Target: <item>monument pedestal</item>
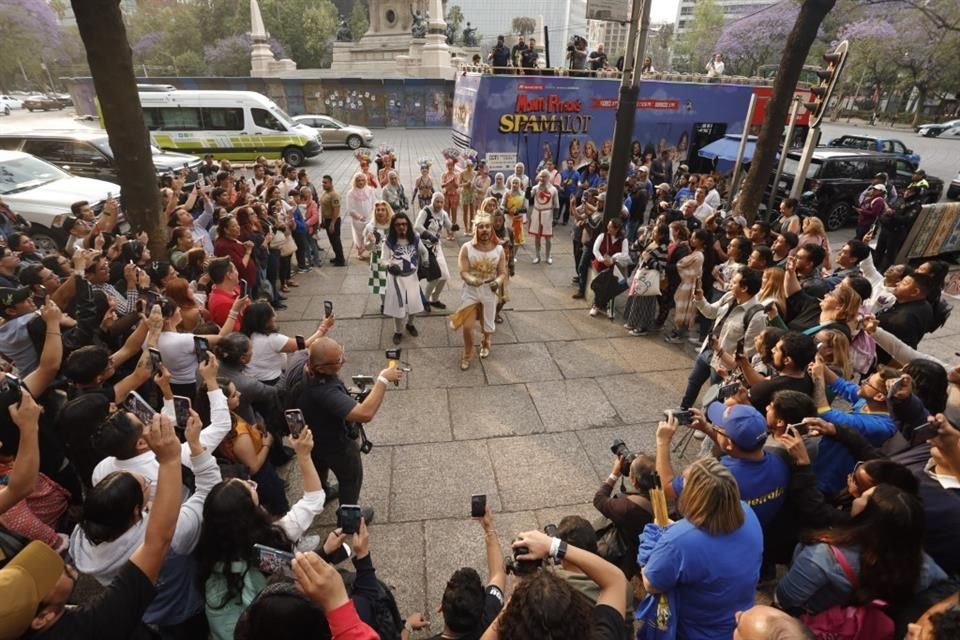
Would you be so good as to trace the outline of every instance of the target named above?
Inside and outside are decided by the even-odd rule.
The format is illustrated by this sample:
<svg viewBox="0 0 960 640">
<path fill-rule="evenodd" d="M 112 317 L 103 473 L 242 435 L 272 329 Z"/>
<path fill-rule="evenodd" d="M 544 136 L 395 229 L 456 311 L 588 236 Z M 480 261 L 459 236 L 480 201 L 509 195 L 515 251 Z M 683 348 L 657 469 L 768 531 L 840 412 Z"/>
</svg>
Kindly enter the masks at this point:
<svg viewBox="0 0 960 640">
<path fill-rule="evenodd" d="M 453 79 L 456 71 L 451 62 L 451 51 L 444 34 L 436 33 L 430 33 L 426 37 L 420 53 L 420 72 L 424 77 L 433 78 Z"/>
</svg>

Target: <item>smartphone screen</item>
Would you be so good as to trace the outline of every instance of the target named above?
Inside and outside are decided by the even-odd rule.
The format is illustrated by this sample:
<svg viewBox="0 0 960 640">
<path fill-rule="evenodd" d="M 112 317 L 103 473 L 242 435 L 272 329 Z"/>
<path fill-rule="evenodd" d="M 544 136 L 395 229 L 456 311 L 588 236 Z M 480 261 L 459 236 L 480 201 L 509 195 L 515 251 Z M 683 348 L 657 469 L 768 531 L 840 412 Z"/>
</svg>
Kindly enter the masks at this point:
<svg viewBox="0 0 960 640">
<path fill-rule="evenodd" d="M 786 429 L 792 429 L 796 432 L 798 436 L 803 436 L 808 435 L 810 429 L 810 425 L 802 422 L 798 422 L 800 423 L 789 424 Z"/>
<path fill-rule="evenodd" d="M 294 557 L 292 553 L 259 544 L 253 544 L 257 558 L 258 566 L 261 572 L 268 574 L 280 574 L 293 579 L 292 562 Z"/>
<path fill-rule="evenodd" d="M 735 353 L 737 357 L 742 357 L 744 354 L 745 342 L 745 338 L 742 338 L 737 341 L 736 345 L 736 349 Z"/>
<path fill-rule="evenodd" d="M 693 417 L 692 411 L 688 410 L 679 410 L 670 410 L 663 412 L 668 419 L 672 416 L 675 417 L 679 425 L 691 425 Z"/>
<path fill-rule="evenodd" d="M 248 293 L 248 282 L 244 279 L 240 279 L 239 284 L 240 290 L 240 294 L 239 292 L 240 297 L 247 297 Z"/>
<path fill-rule="evenodd" d="M 361 521 L 361 509 L 359 505 L 341 505 L 338 511 L 338 527 L 346 534 L 358 533 Z"/>
<path fill-rule="evenodd" d="M 483 517 L 486 511 L 486 494 L 478 494 L 471 497 L 471 517 L 478 518 Z"/>
<path fill-rule="evenodd" d="M 300 335 L 295 335 L 295 339 L 298 350 L 302 350 L 306 349 L 306 345 L 304 336 Z"/>
<path fill-rule="evenodd" d="M 284 412 L 285 417 L 289 432 L 292 437 L 297 438 L 299 437 L 306 425 L 302 411 L 299 409 L 291 409 Z"/>
<path fill-rule="evenodd" d="M 157 412 L 135 391 L 131 391 L 124 403 L 125 408 L 132 413 L 145 425 L 150 424 Z"/>
<path fill-rule="evenodd" d="M 912 443 L 914 445 L 926 442 L 938 434 L 938 425 L 935 423 L 930 423 L 928 422 L 915 427 L 912 432 Z"/>
<path fill-rule="evenodd" d="M 330 300 L 324 300 L 324 317 L 326 318 L 330 317 L 333 313 L 333 302 Z"/>
<path fill-rule="evenodd" d="M 209 356 L 209 344 L 206 338 L 198 336 L 194 336 L 195 351 L 198 363 L 207 363 Z"/>
<path fill-rule="evenodd" d="M 177 426 L 182 429 L 185 429 L 190 415 L 191 406 L 191 400 L 187 397 L 174 395 L 173 398 Z"/>
<path fill-rule="evenodd" d="M 162 357 L 160 352 L 157 348 L 150 347 L 148 349 L 151 361 L 152 368 L 153 372 L 158 372 L 162 363 Z"/>
</svg>

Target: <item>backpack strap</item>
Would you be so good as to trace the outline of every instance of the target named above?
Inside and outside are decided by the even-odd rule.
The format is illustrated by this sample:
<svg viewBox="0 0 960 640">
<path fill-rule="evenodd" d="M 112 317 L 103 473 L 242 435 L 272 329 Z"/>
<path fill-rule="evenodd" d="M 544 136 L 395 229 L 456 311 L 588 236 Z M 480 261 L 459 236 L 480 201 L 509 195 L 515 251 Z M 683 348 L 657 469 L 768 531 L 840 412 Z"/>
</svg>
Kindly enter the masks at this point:
<svg viewBox="0 0 960 640">
<path fill-rule="evenodd" d="M 858 586 L 858 581 L 857 576 L 852 567 L 841 551 L 836 547 L 832 545 L 828 545 L 835 559 L 840 566 L 851 585 L 852 589 L 856 589 Z"/>
<path fill-rule="evenodd" d="M 763 305 L 758 303 L 746 309 L 744 316 L 744 322 L 743 326 L 744 332 L 743 334 L 745 337 L 750 324 L 755 316 L 764 309 Z"/>
</svg>

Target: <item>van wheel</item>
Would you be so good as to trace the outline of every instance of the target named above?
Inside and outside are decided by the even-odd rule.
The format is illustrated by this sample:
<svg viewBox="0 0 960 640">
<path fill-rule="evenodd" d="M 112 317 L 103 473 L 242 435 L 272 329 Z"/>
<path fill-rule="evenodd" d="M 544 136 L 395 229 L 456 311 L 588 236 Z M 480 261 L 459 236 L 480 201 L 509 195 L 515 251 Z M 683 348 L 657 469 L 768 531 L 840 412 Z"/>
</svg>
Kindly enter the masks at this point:
<svg viewBox="0 0 960 640">
<path fill-rule="evenodd" d="M 835 231 L 841 229 L 847 222 L 851 214 L 852 210 L 849 204 L 845 202 L 837 202 L 831 206 L 828 210 L 824 221 L 828 231 Z"/>
<path fill-rule="evenodd" d="M 362 140 L 360 136 L 356 135 L 350 135 L 346 141 L 347 146 L 352 150 L 358 149 L 362 144 Z"/>
<path fill-rule="evenodd" d="M 285 163 L 294 167 L 298 167 L 304 163 L 305 157 L 301 149 L 294 147 L 288 147 L 283 152 L 282 156 Z"/>
<path fill-rule="evenodd" d="M 35 224 L 30 227 L 29 234 L 33 240 L 36 246 L 37 253 L 43 256 L 56 255 L 64 245 L 56 231 Z"/>
</svg>

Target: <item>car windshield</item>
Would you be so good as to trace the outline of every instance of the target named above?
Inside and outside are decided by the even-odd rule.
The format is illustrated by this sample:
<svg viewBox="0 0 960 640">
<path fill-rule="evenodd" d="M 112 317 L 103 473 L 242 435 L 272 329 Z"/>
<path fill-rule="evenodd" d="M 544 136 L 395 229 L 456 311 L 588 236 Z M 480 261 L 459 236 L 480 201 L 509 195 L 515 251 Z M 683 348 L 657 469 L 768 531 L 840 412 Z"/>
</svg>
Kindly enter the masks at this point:
<svg viewBox="0 0 960 640">
<path fill-rule="evenodd" d="M 796 176 L 799 164 L 799 157 L 796 157 L 788 155 L 784 163 L 783 174 L 784 175 Z M 815 178 L 822 165 L 822 161 L 814 158 L 811 161 L 806 173 L 805 179 Z"/>
<path fill-rule="evenodd" d="M 289 128 L 295 126 L 300 123 L 294 122 L 292 118 L 275 104 L 271 104 L 270 113 Z"/>
<path fill-rule="evenodd" d="M 100 139 L 95 139 L 90 142 L 106 155 L 113 158 L 114 156 L 107 137 Z M 150 146 L 151 154 L 155 155 L 163 153 L 160 148 L 152 144 Z"/>
<path fill-rule="evenodd" d="M 33 157 L 22 157 L 0 162 L 0 194 L 5 195 L 24 191 L 41 186 L 60 179 L 69 178 L 69 174 L 48 163 Z"/>
</svg>

